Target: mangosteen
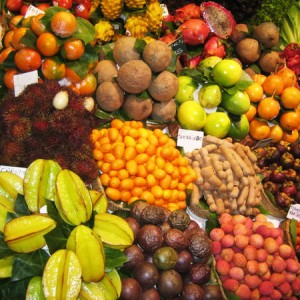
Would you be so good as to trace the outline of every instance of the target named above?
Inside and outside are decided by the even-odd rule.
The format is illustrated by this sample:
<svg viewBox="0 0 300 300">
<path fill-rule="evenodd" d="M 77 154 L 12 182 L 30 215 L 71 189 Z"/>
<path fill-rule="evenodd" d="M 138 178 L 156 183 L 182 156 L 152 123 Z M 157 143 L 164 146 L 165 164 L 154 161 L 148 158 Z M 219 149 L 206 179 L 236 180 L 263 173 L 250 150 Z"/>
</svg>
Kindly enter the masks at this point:
<svg viewBox="0 0 300 300">
<path fill-rule="evenodd" d="M 278 168 L 274 170 L 273 170 L 270 175 L 269 180 L 275 183 L 283 183 L 285 179 L 285 176 L 283 172 Z"/>
<path fill-rule="evenodd" d="M 140 293 L 141 295 L 142 289 L 140 283 L 135 279 L 133 278 L 130 277 L 122 279 L 122 287 L 120 297 L 119 299 L 122 300 L 138 300 L 139 298 Z"/>
<path fill-rule="evenodd" d="M 267 166 L 267 164 L 265 158 L 258 158 L 256 162 L 256 165 L 261 169 Z"/>
<path fill-rule="evenodd" d="M 286 152 L 281 156 L 280 161 L 280 163 L 282 167 L 282 168 L 286 169 L 291 168 L 293 167 L 294 161 L 295 159 L 291 153 L 287 152 Z"/>
<path fill-rule="evenodd" d="M 270 146 L 266 148 L 267 154 L 266 152 L 265 159 L 267 163 L 272 163 L 278 161 L 280 159 L 281 155 L 280 151 L 274 146 Z"/>
<path fill-rule="evenodd" d="M 296 158 L 294 162 L 293 169 L 298 172 L 300 171 L 300 158 Z"/>
<path fill-rule="evenodd" d="M 156 266 L 154 264 L 145 261 L 138 264 L 137 264 L 133 270 L 133 277 L 139 282 L 143 289 L 144 288 L 148 288 L 152 287 L 158 282 L 159 276 L 159 272 Z"/>
<path fill-rule="evenodd" d="M 285 181 L 282 186 L 281 188 L 281 192 L 282 192 L 292 197 L 296 195 L 297 191 L 297 190 L 296 186 L 294 182 L 290 180 L 291 181 Z"/>
<path fill-rule="evenodd" d="M 189 274 L 189 277 L 192 282 L 198 284 L 204 284 L 208 282 L 210 280 L 211 276 L 211 270 L 209 265 L 205 263 L 194 263 L 191 267 Z"/>
<path fill-rule="evenodd" d="M 278 143 L 276 146 L 279 151 L 281 155 L 288 151 L 288 144 L 281 142 L 282 143 Z"/>
<path fill-rule="evenodd" d="M 172 299 L 178 297 L 182 291 L 183 287 L 183 281 L 181 275 L 175 270 L 166 270 L 168 271 L 163 271 L 160 275 L 157 285 L 157 288 L 161 296 L 166 298 L 168 299 Z"/>
<path fill-rule="evenodd" d="M 204 295 L 204 291 L 202 287 L 199 285 L 191 282 L 184 284 L 183 290 L 181 295 L 180 300 L 203 300 Z"/>
<path fill-rule="evenodd" d="M 270 180 L 270 174 L 272 173 L 272 169 L 271 171 L 268 167 L 265 167 L 261 169 L 260 172 L 259 172 L 262 177 L 262 182 L 265 182 Z"/>
<path fill-rule="evenodd" d="M 263 187 L 265 191 L 269 191 L 270 193 L 274 195 L 278 192 L 279 188 L 279 185 L 278 184 L 271 181 L 267 181 L 263 183 Z"/>
<path fill-rule="evenodd" d="M 295 142 L 295 143 L 290 144 L 290 151 L 289 149 L 290 153 L 295 157 L 293 158 L 300 158 L 300 144 L 299 142 Z"/>
<path fill-rule="evenodd" d="M 253 153 L 258 157 L 256 158 L 261 158 L 266 156 L 267 153 L 266 148 L 260 147 L 256 148 L 253 150 Z"/>
<path fill-rule="evenodd" d="M 296 181 L 297 174 L 296 170 L 295 170 L 291 168 L 287 169 L 286 169 L 282 171 L 285 176 L 285 180 L 292 181 Z M 300 158 L 299 160 L 299 168 L 300 166 Z"/>
<path fill-rule="evenodd" d="M 293 199 L 290 196 L 283 192 L 278 193 L 275 197 L 275 200 L 278 206 L 284 209 L 289 207 L 291 204 Z"/>
<path fill-rule="evenodd" d="M 147 224 L 147 225 L 142 226 L 138 234 L 137 238 L 137 242 L 144 252 L 147 252 L 152 253 L 157 249 L 163 245 L 164 239 L 161 229 L 157 226 L 151 224 Z"/>
<path fill-rule="evenodd" d="M 300 204 L 300 190 L 298 190 L 294 198 L 294 201 L 299 204 Z"/>
</svg>

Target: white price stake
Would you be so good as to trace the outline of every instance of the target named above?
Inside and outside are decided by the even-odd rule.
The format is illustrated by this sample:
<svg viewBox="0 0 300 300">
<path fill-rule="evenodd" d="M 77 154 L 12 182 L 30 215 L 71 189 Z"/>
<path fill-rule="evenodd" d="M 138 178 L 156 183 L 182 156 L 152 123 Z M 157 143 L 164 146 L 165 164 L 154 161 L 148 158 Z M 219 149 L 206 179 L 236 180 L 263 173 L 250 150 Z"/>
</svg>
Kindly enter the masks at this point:
<svg viewBox="0 0 300 300">
<path fill-rule="evenodd" d="M 28 8 L 28 10 L 27 10 L 25 15 L 24 18 L 27 18 L 31 16 L 35 16 L 40 14 L 44 14 L 45 12 L 32 5 L 31 4 Z"/>
<path fill-rule="evenodd" d="M 38 74 L 37 70 L 33 71 L 14 75 L 14 89 L 15 97 L 19 96 L 23 91 L 26 87 L 27 85 L 31 84 L 38 83 Z"/>
<path fill-rule="evenodd" d="M 290 206 L 287 216 L 287 219 L 295 219 L 296 221 L 300 221 L 300 204 L 294 204 Z"/>
<path fill-rule="evenodd" d="M 15 167 L 9 166 L 0 165 L 0 172 L 10 172 L 15 174 L 21 177 L 22 178 L 23 178 L 26 170 L 26 168 Z"/>
<path fill-rule="evenodd" d="M 177 142 L 177 146 L 182 147 L 183 147 L 185 152 L 190 152 L 196 149 L 198 149 L 202 147 L 203 138 L 204 136 L 204 132 L 202 131 L 187 130 L 183 129 L 180 128 L 178 132 Z"/>
</svg>

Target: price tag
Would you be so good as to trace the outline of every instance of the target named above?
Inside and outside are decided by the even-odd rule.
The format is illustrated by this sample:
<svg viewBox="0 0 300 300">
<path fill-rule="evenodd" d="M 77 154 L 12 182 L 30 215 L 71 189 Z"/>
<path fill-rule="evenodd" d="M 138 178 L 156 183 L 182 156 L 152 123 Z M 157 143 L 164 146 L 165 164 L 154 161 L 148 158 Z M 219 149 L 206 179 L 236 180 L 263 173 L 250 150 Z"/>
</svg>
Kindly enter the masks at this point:
<svg viewBox="0 0 300 300">
<path fill-rule="evenodd" d="M 37 70 L 33 71 L 20 74 L 14 75 L 14 89 L 15 97 L 19 96 L 23 91 L 26 87 L 27 85 L 31 84 L 38 83 L 38 74 Z"/>
<path fill-rule="evenodd" d="M 44 14 L 45 12 L 32 5 L 31 4 L 28 8 L 28 9 L 24 17 L 25 18 L 27 18 L 31 16 L 35 16 L 40 14 Z"/>
<path fill-rule="evenodd" d="M 160 4 L 160 6 L 163 10 L 163 14 L 162 12 L 163 17 L 167 17 L 169 14 L 169 12 L 166 4 Z"/>
<path fill-rule="evenodd" d="M 204 136 L 204 132 L 202 131 L 187 130 L 183 129 L 180 128 L 178 132 L 177 142 L 177 146 L 182 147 L 183 147 L 185 152 L 190 152 L 194 150 L 194 149 L 198 149 L 202 147 L 203 138 Z"/>
<path fill-rule="evenodd" d="M 0 165 L 0 172 L 10 172 L 15 174 L 21 177 L 22 178 L 24 178 L 24 173 L 25 175 L 26 168 L 15 167 L 9 166 Z"/>
<path fill-rule="evenodd" d="M 172 43 L 171 42 L 170 46 L 172 49 L 176 54 L 177 55 L 181 55 L 182 53 L 187 52 L 187 49 L 183 39 L 183 37 L 181 37 L 179 38 Z"/>
<path fill-rule="evenodd" d="M 300 221 L 300 204 L 294 204 L 290 206 L 287 216 L 287 219 L 295 219 L 296 221 Z"/>
</svg>

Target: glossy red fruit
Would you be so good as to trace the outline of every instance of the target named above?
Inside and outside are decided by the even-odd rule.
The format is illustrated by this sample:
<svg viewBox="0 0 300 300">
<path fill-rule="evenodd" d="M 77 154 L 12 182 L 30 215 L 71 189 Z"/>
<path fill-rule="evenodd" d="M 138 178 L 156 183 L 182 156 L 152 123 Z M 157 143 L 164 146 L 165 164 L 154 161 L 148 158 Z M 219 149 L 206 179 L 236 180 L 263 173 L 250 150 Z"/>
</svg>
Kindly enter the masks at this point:
<svg viewBox="0 0 300 300">
<path fill-rule="evenodd" d="M 21 8 L 23 4 L 24 1 L 22 0 L 7 0 L 6 2 L 6 6 L 9 11 L 14 12 L 18 12 Z"/>
</svg>

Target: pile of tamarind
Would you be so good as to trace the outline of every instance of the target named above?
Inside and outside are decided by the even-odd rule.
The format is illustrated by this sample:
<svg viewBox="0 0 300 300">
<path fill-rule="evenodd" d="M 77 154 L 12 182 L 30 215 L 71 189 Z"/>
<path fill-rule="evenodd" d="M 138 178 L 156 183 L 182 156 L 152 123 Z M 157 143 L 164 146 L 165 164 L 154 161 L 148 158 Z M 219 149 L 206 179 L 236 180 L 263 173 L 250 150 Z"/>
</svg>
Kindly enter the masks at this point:
<svg viewBox="0 0 300 300">
<path fill-rule="evenodd" d="M 219 215 L 225 212 L 232 214 L 241 214 L 249 216 L 256 216 L 260 211 L 257 207 L 262 201 L 262 186 L 260 177 L 257 174 L 260 168 L 256 165 L 257 157 L 249 147 L 237 142 L 233 142 L 228 139 L 222 139 L 209 135 L 204 137 L 202 147 L 185 154 L 189 159 L 191 165 L 198 175 L 191 194 L 190 205 L 198 206 L 201 198 L 204 197 L 210 211 Z"/>
</svg>

